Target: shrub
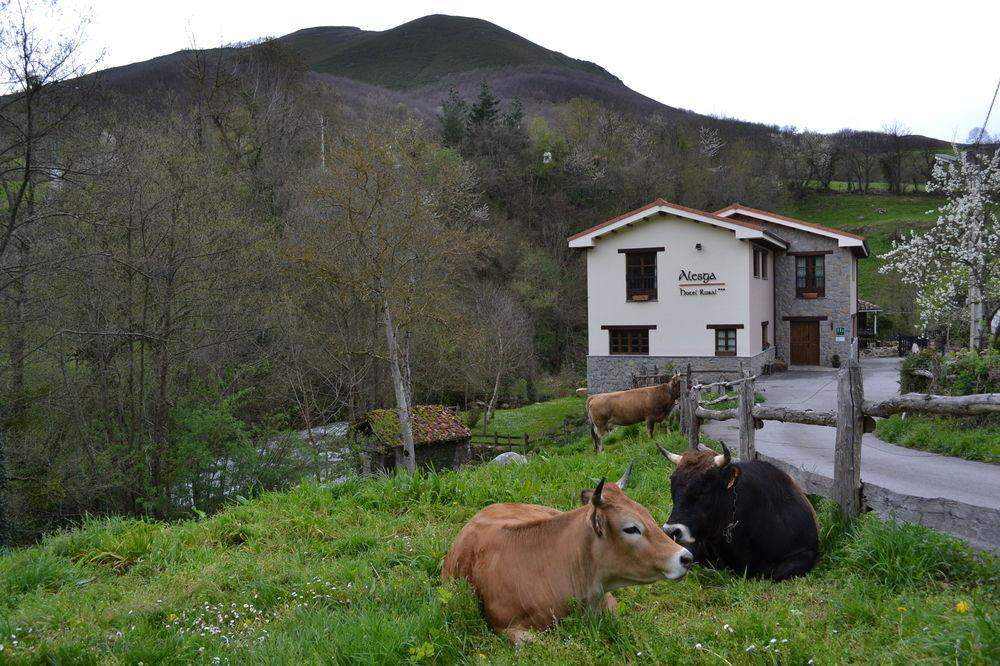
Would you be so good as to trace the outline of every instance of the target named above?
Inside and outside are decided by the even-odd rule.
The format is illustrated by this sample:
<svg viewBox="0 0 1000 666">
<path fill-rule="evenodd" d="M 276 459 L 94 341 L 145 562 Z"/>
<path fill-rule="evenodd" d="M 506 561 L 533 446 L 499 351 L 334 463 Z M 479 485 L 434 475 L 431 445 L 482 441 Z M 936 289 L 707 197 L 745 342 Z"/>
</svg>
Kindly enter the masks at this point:
<svg viewBox="0 0 1000 666">
<path fill-rule="evenodd" d="M 831 358 L 831 365 L 835 368 L 839 368 L 841 364 L 841 360 L 839 354 L 834 353 Z"/>
<path fill-rule="evenodd" d="M 931 349 L 924 349 L 917 353 L 906 356 L 900 368 L 900 393 L 919 392 L 927 392 L 931 384 L 931 379 L 912 374 L 912 370 L 923 369 L 933 372 L 940 366 L 940 354 Z"/>
<path fill-rule="evenodd" d="M 905 358 L 900 371 L 900 380 L 901 392 L 937 392 L 950 395 L 967 395 L 1000 391 L 1000 354 L 991 350 L 981 354 L 973 352 L 959 352 L 942 356 L 934 350 L 927 349 Z M 916 369 L 924 369 L 934 374 L 936 381 L 925 377 L 917 376 L 911 372 Z"/>
<path fill-rule="evenodd" d="M 1000 391 L 1000 353 L 990 351 L 982 355 L 972 352 L 968 352 L 951 355 L 946 359 L 946 365 L 947 373 L 945 381 L 948 393 L 952 395 L 967 395 L 979 393 L 988 393 Z"/>
<path fill-rule="evenodd" d="M 475 429 L 479 422 L 482 416 L 482 410 L 477 407 L 473 407 L 466 413 L 466 425 L 471 429 Z"/>
</svg>

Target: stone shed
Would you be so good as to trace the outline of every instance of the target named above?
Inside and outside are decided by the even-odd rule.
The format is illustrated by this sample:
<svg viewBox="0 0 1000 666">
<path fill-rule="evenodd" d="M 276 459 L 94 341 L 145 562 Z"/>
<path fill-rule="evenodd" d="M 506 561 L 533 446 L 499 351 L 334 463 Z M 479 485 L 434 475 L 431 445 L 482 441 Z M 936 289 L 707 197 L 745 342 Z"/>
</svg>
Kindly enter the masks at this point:
<svg viewBox="0 0 1000 666">
<path fill-rule="evenodd" d="M 471 431 L 455 412 L 441 405 L 422 405 L 413 407 L 413 429 L 416 460 L 416 466 L 457 469 L 471 460 Z M 375 467 L 389 471 L 404 467 L 398 412 L 394 409 L 371 410 L 367 415 L 367 425 L 382 447 L 372 458 Z"/>
</svg>

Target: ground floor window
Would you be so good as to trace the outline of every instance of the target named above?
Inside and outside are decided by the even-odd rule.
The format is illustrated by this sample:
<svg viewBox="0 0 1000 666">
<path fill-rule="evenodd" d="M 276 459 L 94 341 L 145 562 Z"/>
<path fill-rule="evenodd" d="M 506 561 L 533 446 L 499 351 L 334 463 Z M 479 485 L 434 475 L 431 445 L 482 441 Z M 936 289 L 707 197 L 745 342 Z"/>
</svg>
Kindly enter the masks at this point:
<svg viewBox="0 0 1000 666">
<path fill-rule="evenodd" d="M 770 346 L 768 332 L 769 326 L 769 322 L 766 321 L 761 323 L 762 331 L 762 350 L 767 350 Z"/>
<path fill-rule="evenodd" d="M 736 328 L 715 328 L 715 352 L 716 356 L 735 356 L 737 351 L 736 341 L 737 337 Z"/>
<path fill-rule="evenodd" d="M 605 327 L 609 332 L 609 353 L 613 355 L 649 355 L 649 327 Z"/>
</svg>

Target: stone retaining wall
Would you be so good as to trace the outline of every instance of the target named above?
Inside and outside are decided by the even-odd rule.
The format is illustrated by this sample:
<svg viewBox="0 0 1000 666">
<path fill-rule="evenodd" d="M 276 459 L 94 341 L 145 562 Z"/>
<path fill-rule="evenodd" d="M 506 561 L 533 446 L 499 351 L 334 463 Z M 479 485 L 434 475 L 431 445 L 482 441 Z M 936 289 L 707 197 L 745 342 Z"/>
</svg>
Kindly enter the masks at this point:
<svg viewBox="0 0 1000 666">
<path fill-rule="evenodd" d="M 671 365 L 674 371 L 683 372 L 690 363 L 695 379 L 701 381 L 716 381 L 722 376 L 735 379 L 739 374 L 740 363 L 754 374 L 759 374 L 764 365 L 774 362 L 774 346 L 752 357 L 699 357 L 629 356 L 625 355 L 605 356 L 589 356 L 587 360 L 587 385 L 589 394 L 601 393 L 628 389 L 632 388 L 632 376 L 638 374 L 649 374 L 663 371 Z"/>
</svg>

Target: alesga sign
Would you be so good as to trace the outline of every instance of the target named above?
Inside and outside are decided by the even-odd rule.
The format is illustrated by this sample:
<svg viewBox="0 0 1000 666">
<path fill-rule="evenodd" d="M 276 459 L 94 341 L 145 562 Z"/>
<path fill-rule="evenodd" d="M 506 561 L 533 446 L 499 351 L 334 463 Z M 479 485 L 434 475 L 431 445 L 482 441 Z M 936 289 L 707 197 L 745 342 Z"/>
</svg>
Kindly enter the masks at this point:
<svg viewBox="0 0 1000 666">
<path fill-rule="evenodd" d="M 678 276 L 680 295 L 685 296 L 708 295 L 715 295 L 726 290 L 726 283 L 717 281 L 716 273 L 712 272 L 697 272 L 686 270 L 681 270 Z"/>
</svg>

